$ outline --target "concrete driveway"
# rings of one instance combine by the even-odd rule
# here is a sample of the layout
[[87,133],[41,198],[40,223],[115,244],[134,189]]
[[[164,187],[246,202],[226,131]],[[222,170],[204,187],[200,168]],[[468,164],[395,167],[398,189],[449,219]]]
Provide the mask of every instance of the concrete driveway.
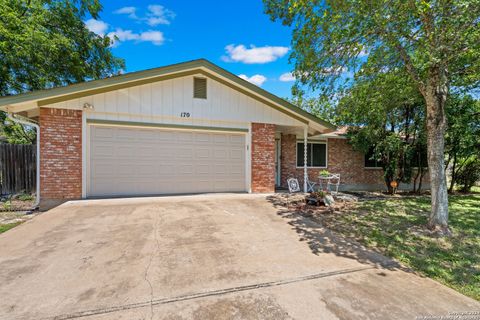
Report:
[[303,218],[284,212],[263,195],[207,195],[199,196],[80,201],[65,204],[47,212],[0,236],[0,319],[293,319],[411,319],[423,315],[445,315],[451,312],[480,310],[479,303],[433,281],[404,270],[393,262],[334,235]]

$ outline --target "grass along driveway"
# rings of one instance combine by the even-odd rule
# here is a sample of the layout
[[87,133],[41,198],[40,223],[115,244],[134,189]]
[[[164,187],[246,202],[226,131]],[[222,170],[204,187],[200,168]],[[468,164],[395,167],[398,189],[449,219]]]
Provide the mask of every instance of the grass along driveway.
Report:
[[34,213],[30,211],[34,203],[35,198],[31,195],[27,194],[21,194],[16,196],[8,197],[4,197],[0,199],[0,234],[9,230],[30,219],[34,217],[37,212]]
[[325,226],[348,237],[354,238],[363,244],[396,259],[407,266],[460,292],[475,299],[480,300],[480,194],[474,195],[460,195],[450,196],[450,214],[449,223],[453,236],[445,238],[432,237],[425,228],[428,213],[430,209],[430,197],[407,198],[391,200],[380,200],[360,202],[349,209],[338,214],[324,215],[318,217]]

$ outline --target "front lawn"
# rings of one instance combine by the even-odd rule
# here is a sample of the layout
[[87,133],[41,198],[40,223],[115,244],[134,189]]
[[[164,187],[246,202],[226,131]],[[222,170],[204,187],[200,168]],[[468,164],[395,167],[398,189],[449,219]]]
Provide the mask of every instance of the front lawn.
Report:
[[387,255],[396,259],[405,265],[462,293],[480,301],[480,194],[460,195],[450,196],[450,217],[449,221],[453,236],[446,238],[438,238],[430,235],[425,228],[431,200],[427,197],[403,198],[392,200],[379,200],[359,202],[349,209],[337,214],[322,215],[322,222],[325,226],[346,236],[354,238],[368,247],[376,249]]
[[9,230],[17,226],[23,222],[19,221],[17,222],[5,224],[0,224],[0,234]]

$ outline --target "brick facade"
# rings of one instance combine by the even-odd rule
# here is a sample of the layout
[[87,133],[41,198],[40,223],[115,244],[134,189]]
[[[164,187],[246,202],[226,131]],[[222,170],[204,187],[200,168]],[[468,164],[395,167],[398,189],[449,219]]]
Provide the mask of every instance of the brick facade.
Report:
[[[340,174],[341,178],[341,189],[370,190],[381,190],[385,189],[385,184],[383,176],[383,170],[380,168],[364,168],[364,156],[361,152],[355,151],[346,139],[332,138],[327,139],[327,153],[328,159],[327,164],[327,168],[308,168],[309,180],[317,182],[318,180],[319,171],[326,170],[332,173]],[[295,135],[287,134],[281,136],[281,186],[286,187],[286,180],[291,177],[296,177],[303,186],[303,168],[296,168],[296,144],[297,138]],[[423,179],[422,183],[424,188],[429,184],[428,174],[426,174]],[[409,188],[411,187],[402,183],[401,188]]]
[[43,203],[52,202],[60,202],[71,199],[79,199],[82,195],[82,111],[76,110],[45,108],[40,108],[40,115],[39,119],[40,125],[40,180],[41,198]]
[[[328,154],[327,168],[308,168],[308,173],[310,181],[318,181],[319,172],[323,170],[327,170],[332,173],[337,173],[341,175],[341,184],[364,186],[369,185],[377,186],[383,184],[383,171],[380,169],[364,169],[364,157],[362,153],[354,151],[348,143],[346,139],[328,139],[327,144],[327,156]],[[296,177],[303,186],[303,168],[296,168],[296,143],[297,139],[295,135],[281,135],[281,185],[286,187],[286,180],[291,177]]]
[[287,185],[287,179],[293,177],[297,178],[303,187],[303,169],[296,169],[296,143],[297,139],[295,135],[291,134],[282,134],[280,143],[281,147],[280,164],[281,172],[281,176],[280,183],[281,181],[281,186],[286,187]]
[[383,172],[382,168],[374,169],[366,169],[364,166],[364,157],[363,153],[354,150],[346,139],[328,139],[328,171],[334,173],[339,173],[341,176],[342,183],[353,185],[384,185]]
[[251,170],[252,174],[251,179],[251,184],[252,192],[259,193],[269,193],[275,191],[275,125],[271,124],[256,123],[252,123]]

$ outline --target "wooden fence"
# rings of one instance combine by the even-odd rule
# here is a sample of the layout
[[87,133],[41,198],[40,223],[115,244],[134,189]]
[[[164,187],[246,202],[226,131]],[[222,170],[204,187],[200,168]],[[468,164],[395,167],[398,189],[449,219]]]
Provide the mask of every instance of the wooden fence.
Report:
[[13,194],[25,192],[26,193],[31,193],[35,192],[36,186],[36,145],[0,144],[0,194],[3,195]]

